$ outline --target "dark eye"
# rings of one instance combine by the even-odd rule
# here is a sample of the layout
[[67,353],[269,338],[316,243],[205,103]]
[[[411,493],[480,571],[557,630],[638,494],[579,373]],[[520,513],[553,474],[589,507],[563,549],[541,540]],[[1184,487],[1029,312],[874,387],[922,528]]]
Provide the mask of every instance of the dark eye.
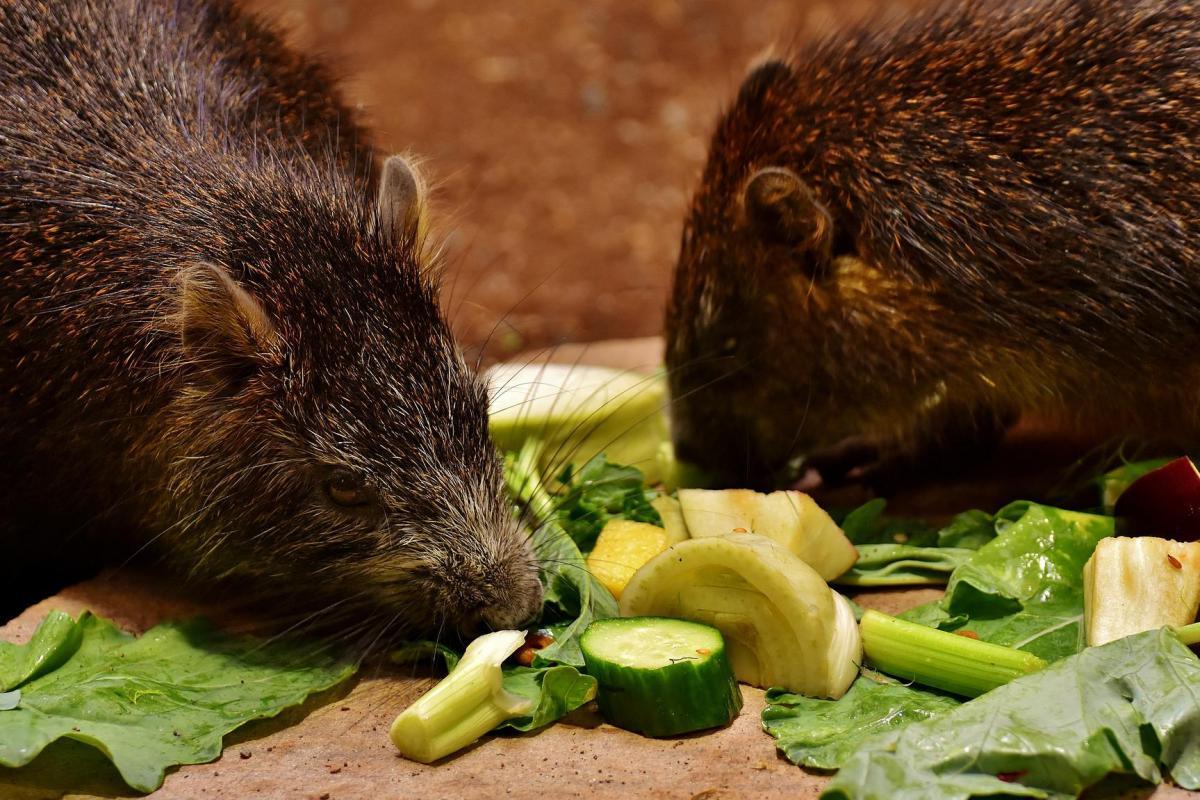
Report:
[[719,351],[721,356],[728,357],[736,355],[738,348],[738,340],[734,337],[727,337],[722,343]]
[[325,491],[331,501],[336,505],[349,508],[367,505],[372,499],[371,494],[362,481],[352,474],[342,469],[333,473],[325,483]]

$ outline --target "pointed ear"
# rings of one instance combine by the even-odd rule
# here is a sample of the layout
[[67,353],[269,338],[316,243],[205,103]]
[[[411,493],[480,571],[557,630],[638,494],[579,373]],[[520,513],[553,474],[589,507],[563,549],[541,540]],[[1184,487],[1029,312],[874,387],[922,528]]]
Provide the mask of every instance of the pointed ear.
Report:
[[739,103],[761,104],[770,94],[784,92],[794,80],[795,74],[790,66],[781,60],[770,59],[760,63],[753,67],[743,82],[739,92]]
[[378,219],[385,236],[394,243],[420,241],[425,231],[426,202],[427,188],[424,180],[414,165],[402,156],[394,155],[386,159],[382,170],[377,201]]
[[754,173],[747,182],[743,198],[747,221],[763,238],[807,251],[814,251],[819,258],[828,261],[833,239],[833,225],[831,216],[805,183],[791,170],[781,167],[767,167]]
[[209,263],[199,263],[180,270],[178,277],[181,342],[185,360],[192,365],[199,380],[229,392],[237,391],[246,380],[268,363],[278,347],[278,334],[266,312],[252,295],[236,283],[225,269]]

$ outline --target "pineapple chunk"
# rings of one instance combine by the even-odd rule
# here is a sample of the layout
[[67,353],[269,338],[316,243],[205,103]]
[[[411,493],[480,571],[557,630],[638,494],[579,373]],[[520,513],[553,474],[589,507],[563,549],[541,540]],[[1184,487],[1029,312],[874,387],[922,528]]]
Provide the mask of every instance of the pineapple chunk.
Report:
[[795,491],[779,491],[768,494],[743,489],[720,490],[680,489],[678,495],[688,533],[694,538],[739,533],[753,533],[770,538],[814,568],[823,579],[828,581],[841,575],[855,563],[858,557],[857,551],[838,526],[808,495]]
[[1200,542],[1185,543],[1153,537],[1113,537],[1101,540],[1084,568],[1085,629],[1088,646],[1096,646],[1136,633],[1161,627],[1187,625],[1195,620],[1200,602]]
[[613,519],[604,526],[587,561],[588,569],[618,600],[626,585],[637,570],[653,557],[667,548],[669,544],[667,530],[652,524]]
[[659,495],[651,501],[651,505],[659,514],[663,522],[667,537],[668,546],[687,540],[690,536],[684,520],[679,501],[667,495]]

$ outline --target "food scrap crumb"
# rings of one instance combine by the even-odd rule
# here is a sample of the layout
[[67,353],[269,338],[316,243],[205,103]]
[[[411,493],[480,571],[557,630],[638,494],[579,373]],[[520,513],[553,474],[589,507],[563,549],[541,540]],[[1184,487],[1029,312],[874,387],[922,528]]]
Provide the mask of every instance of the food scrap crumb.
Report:
[[954,631],[955,634],[966,638],[975,640],[979,640],[980,638],[978,634],[972,630],[966,629],[962,629]]
[[743,527],[737,527],[732,529],[732,532],[737,533],[748,533],[747,529]]
[[248,750],[241,750],[239,753],[240,758],[244,760],[251,758],[252,752]]

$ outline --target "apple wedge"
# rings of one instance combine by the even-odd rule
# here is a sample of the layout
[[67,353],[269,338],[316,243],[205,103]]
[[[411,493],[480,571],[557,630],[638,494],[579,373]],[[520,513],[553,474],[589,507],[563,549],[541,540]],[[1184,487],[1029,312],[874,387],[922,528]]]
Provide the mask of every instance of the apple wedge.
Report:
[[811,566],[824,580],[829,581],[845,573],[857,560],[858,552],[832,518],[807,495],[797,491],[779,491],[768,494],[743,489],[723,490],[681,489],[677,494],[690,537],[697,538],[735,533],[753,533],[770,538]]
[[668,546],[687,540],[690,536],[684,520],[679,501],[668,495],[662,494],[655,497],[650,504],[659,514],[666,532]]
[[688,540],[667,549],[644,564],[625,587],[620,602],[621,616],[663,616],[693,620],[718,628],[723,635],[734,674],[740,681],[764,688],[778,686],[814,697],[841,698],[857,674],[862,655],[860,633],[848,601],[831,589],[811,567],[770,539],[752,534],[729,534]]
[[1151,537],[1112,537],[1101,540],[1084,568],[1085,628],[1087,645],[1096,646],[1137,633],[1162,627],[1187,625],[1195,620],[1200,603],[1200,542],[1183,542]]
[[1117,499],[1113,514],[1123,519],[1125,530],[1132,534],[1169,537],[1183,541],[1193,541],[1200,538],[1200,473],[1190,458],[1181,457],[1145,474],[1133,482]]

